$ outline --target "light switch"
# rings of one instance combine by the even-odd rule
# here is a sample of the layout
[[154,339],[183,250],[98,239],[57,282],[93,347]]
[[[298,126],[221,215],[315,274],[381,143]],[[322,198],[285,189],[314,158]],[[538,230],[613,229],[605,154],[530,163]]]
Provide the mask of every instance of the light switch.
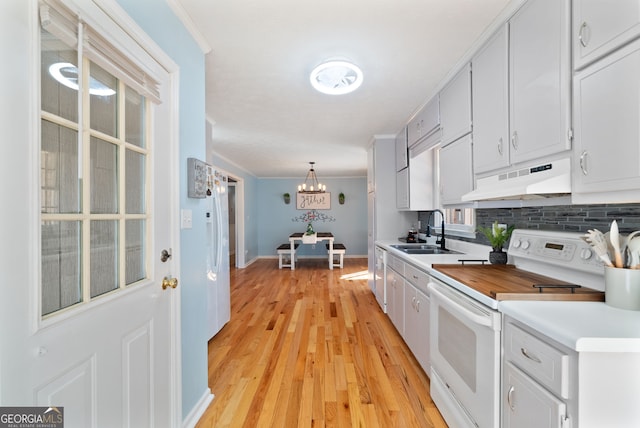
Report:
[[181,212],[181,229],[191,229],[193,225],[192,216],[192,210],[186,209],[182,209]]

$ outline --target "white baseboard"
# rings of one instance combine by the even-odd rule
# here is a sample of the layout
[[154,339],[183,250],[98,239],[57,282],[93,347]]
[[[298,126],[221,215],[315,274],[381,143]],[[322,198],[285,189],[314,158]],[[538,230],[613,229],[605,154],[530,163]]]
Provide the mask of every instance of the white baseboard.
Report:
[[198,403],[195,405],[183,421],[182,426],[184,428],[194,428],[197,423],[205,412],[214,397],[209,388],[206,389]]

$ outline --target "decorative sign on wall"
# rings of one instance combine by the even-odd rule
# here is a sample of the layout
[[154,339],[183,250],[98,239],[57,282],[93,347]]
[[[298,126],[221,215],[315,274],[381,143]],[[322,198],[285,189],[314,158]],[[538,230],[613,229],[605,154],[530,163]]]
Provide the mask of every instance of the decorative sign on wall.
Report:
[[207,182],[206,184],[207,178],[206,163],[194,158],[187,158],[188,192],[188,198],[206,198]]
[[298,192],[297,195],[296,205],[296,209],[301,210],[308,210],[312,209],[327,210],[331,209],[331,192],[313,193],[302,193]]
[[296,217],[292,218],[292,222],[302,222],[306,223],[317,222],[332,222],[336,221],[334,217],[323,213],[320,213],[315,210],[311,210]]

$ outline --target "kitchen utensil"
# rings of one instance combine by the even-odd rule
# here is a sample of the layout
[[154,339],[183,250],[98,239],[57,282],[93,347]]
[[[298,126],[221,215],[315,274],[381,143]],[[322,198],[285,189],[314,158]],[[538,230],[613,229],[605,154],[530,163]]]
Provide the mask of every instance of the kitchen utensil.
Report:
[[[636,237],[628,241],[628,246],[627,248],[629,252],[630,256],[629,267],[632,269],[640,269],[640,237]],[[638,232],[633,232],[636,233]]]
[[620,246],[620,239],[618,227],[616,220],[613,220],[611,225],[610,232],[610,241],[612,245],[614,252],[614,257],[615,261],[614,263],[615,267],[621,268],[624,267]]
[[607,266],[613,267],[613,264],[609,256],[608,248],[608,244],[602,232],[596,229],[592,230],[589,230],[588,233],[583,236],[582,239],[591,245],[598,256]]

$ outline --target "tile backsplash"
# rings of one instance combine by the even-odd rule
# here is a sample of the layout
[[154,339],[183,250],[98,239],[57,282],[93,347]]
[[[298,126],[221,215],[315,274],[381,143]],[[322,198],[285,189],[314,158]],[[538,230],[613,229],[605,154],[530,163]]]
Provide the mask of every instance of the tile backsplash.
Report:
[[[615,219],[618,223],[620,232],[627,233],[640,229],[640,203],[636,204],[611,204],[593,205],[547,206],[516,208],[506,208],[476,209],[476,225],[489,226],[496,220],[500,223],[511,225],[515,224],[516,228],[528,229],[551,230],[577,232],[581,233],[594,228],[605,232],[609,230],[610,223]],[[477,234],[476,239],[470,239],[451,237],[453,239],[458,239],[488,245],[486,238],[481,234]],[[429,216],[428,212],[420,212],[419,219],[425,224]]]

